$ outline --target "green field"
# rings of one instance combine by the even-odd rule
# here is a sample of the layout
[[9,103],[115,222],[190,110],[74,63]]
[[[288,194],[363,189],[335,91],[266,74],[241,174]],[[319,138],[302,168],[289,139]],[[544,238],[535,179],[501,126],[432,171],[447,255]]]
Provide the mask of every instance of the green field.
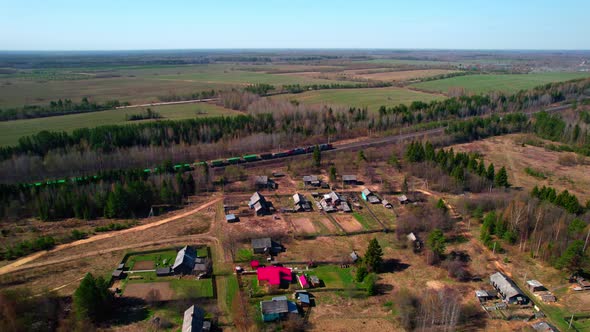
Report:
[[146,261],[154,261],[154,268],[156,268],[172,266],[176,257],[177,253],[175,250],[169,250],[155,253],[140,255],[133,255],[129,257],[125,265],[129,270],[133,270],[133,266],[135,265],[135,262]]
[[306,92],[298,94],[293,94],[278,96],[273,98],[285,98],[289,100],[296,100],[303,103],[316,104],[324,104],[348,106],[366,107],[371,111],[376,111],[381,105],[392,106],[403,104],[407,104],[418,100],[426,102],[445,98],[432,94],[419,92],[397,87],[389,87],[387,88],[344,89],[321,90]]
[[[137,114],[144,112],[146,108],[133,108],[67,115],[61,116],[31,119],[0,122],[0,145],[13,145],[17,143],[19,138],[37,133],[42,130],[55,131],[65,131],[70,132],[74,129],[88,127],[94,127],[104,125],[127,124],[132,124],[155,120],[129,121],[124,120],[126,115]],[[202,117],[239,114],[238,112],[223,108],[215,105],[203,103],[191,104],[170,105],[149,107],[163,116],[163,120],[176,120]]]
[[406,65],[427,66],[441,66],[454,65],[458,64],[454,62],[440,61],[420,60],[400,59],[373,59],[375,60],[361,61],[363,62],[380,64],[389,65]]
[[487,75],[470,75],[418,83],[410,85],[410,87],[427,91],[447,93],[449,89],[457,87],[466,89],[464,91],[475,93],[486,93],[492,91],[500,91],[510,93],[516,92],[523,89],[530,89],[547,83],[563,81],[580,78],[590,77],[590,73],[579,73],[553,72],[551,73],[517,74]]

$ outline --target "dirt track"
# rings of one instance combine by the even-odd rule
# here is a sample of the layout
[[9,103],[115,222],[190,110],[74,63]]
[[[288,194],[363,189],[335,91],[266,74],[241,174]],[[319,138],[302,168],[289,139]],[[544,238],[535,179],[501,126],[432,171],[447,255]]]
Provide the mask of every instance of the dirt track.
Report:
[[[92,256],[107,252],[134,248],[139,246],[137,244],[118,247],[84,254],[57,260],[40,262],[35,264],[27,264],[49,253],[52,253],[77,246],[94,242],[113,237],[144,230],[165,224],[169,222],[184,218],[203,210],[220,201],[223,198],[216,198],[196,208],[186,212],[148,224],[141,225],[124,230],[106,233],[94,236],[88,238],[57,246],[51,250],[38,252],[13,262],[0,268],[0,275],[28,268],[38,267],[63,262],[73,259]],[[145,246],[154,244],[167,243],[173,240],[178,240],[179,238],[170,239],[148,242],[142,244]],[[200,235],[204,238],[208,236]],[[188,236],[194,238],[198,236]]]

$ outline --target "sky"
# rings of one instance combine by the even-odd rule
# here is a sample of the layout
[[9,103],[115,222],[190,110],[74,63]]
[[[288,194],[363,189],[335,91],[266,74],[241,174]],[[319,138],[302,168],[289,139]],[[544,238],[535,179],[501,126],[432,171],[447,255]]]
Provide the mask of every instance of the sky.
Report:
[[252,48],[369,48],[404,49],[590,49],[590,0],[384,0],[328,1],[320,0],[140,0],[0,0],[0,50],[119,50]]

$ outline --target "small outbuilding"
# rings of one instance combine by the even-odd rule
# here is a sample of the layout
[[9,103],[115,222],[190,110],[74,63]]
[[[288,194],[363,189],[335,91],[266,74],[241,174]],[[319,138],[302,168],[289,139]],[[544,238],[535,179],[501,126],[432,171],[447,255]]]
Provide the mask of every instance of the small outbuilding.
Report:
[[527,281],[526,282],[528,287],[530,291],[534,293],[535,292],[546,291],[547,289],[537,280],[529,280]]
[[381,202],[384,207],[389,209],[393,208],[392,204],[388,202],[388,201],[384,199],[385,200],[381,200],[383,201]]
[[351,252],[350,257],[353,263],[356,263],[357,262],[359,258],[358,254],[354,251],[352,251],[352,254]]
[[372,192],[368,189],[366,188],[362,190],[361,195],[363,199],[363,200],[367,201],[372,204],[377,204],[381,202],[379,198]]
[[256,188],[256,189],[260,190],[265,189],[275,189],[277,188],[277,184],[271,179],[270,180],[268,176],[255,176],[254,179],[254,184]]
[[117,269],[113,271],[112,275],[113,279],[124,279],[126,274],[124,274],[126,273],[122,270]]
[[308,186],[319,187],[321,186],[321,182],[317,176],[315,175],[308,175],[303,177],[304,186]]
[[321,285],[320,279],[317,276],[313,275],[311,276],[309,276],[309,281],[312,287],[320,287]]
[[160,277],[167,276],[171,275],[172,273],[172,268],[170,267],[166,267],[162,268],[157,268],[156,271],[156,275]]
[[302,289],[306,289],[310,288],[310,284],[307,279],[307,277],[303,274],[297,277],[298,281],[299,284]]
[[357,183],[357,176],[355,175],[343,175],[342,178],[343,184],[348,185],[356,185]]
[[401,205],[402,204],[406,204],[410,203],[410,202],[406,195],[401,195],[397,197],[397,198]]
[[238,222],[239,220],[239,218],[234,214],[227,214],[225,217],[227,222],[230,223]]

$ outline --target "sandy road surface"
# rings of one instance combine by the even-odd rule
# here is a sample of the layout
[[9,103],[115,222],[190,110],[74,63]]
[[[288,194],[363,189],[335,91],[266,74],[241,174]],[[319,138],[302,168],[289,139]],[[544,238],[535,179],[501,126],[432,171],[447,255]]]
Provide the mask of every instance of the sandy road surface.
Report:
[[[146,224],[119,231],[105,233],[69,243],[56,246],[55,248],[48,251],[43,251],[35,253],[13,262],[0,268],[0,275],[6,274],[14,271],[21,270],[22,266],[47,254],[73,247],[125,234],[144,230],[165,224],[172,221],[187,217],[195,213],[203,210],[222,200],[222,198],[220,197],[203,204],[196,208],[180,214],[151,223]],[[125,246],[118,248],[112,248],[108,250],[103,250],[82,255],[80,257],[85,257],[107,252],[126,249],[133,247],[137,247],[137,245]],[[46,261],[41,263],[27,265],[27,267],[34,267],[46,265],[51,262]],[[64,260],[66,261],[72,259],[71,257]],[[155,241],[159,243],[163,241]],[[55,260],[52,264],[57,262]]]

